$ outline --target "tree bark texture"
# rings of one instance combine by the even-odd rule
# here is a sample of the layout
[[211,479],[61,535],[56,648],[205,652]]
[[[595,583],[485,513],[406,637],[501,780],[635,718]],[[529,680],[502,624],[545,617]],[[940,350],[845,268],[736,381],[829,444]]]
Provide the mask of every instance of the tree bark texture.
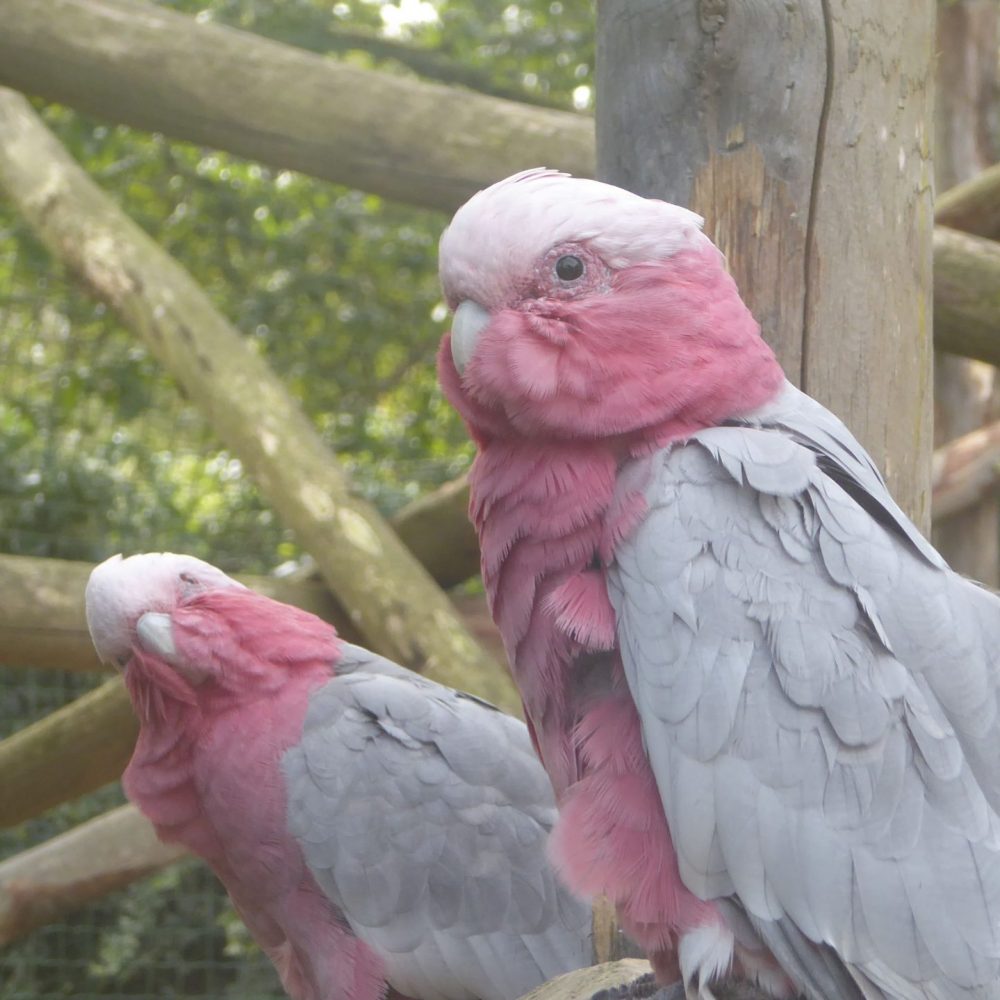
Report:
[[187,855],[182,848],[159,842],[150,823],[132,806],[124,806],[78,826],[63,834],[0,863],[0,949],[7,946],[42,926],[56,921],[75,910],[158,870]]
[[0,184],[44,244],[135,332],[198,405],[224,444],[239,456],[279,516],[292,528],[369,646],[395,660],[459,688],[475,691],[513,711],[520,705],[506,671],[471,638],[445,595],[372,506],[354,494],[350,482],[301,410],[264,362],[217,312],[193,279],[96,187],[36,116],[26,100],[12,91],[0,90]]
[[231,28],[195,20],[159,6],[125,0],[4,0],[0,36],[0,84],[68,105],[84,113],[232,152],[277,167],[293,169],[404,202],[451,211],[484,185],[525,167],[543,164],[588,176],[593,170],[593,122],[580,114],[542,109],[402,76],[367,70]]
[[480,560],[478,537],[468,515],[469,499],[469,488],[467,476],[463,475],[407,505],[392,519],[391,523],[405,544],[443,588],[449,588],[480,574]]
[[994,422],[953,440],[935,452],[933,467],[933,512],[936,531],[947,527],[954,519],[957,528],[967,523],[967,515],[970,508],[976,509],[986,498],[995,498],[1000,480],[1000,422]]
[[936,223],[992,239],[1000,239],[1000,163],[987,168],[981,173],[945,192],[938,199],[935,210]]
[[100,787],[119,777],[132,752],[138,732],[138,723],[121,679],[117,677],[0,742],[0,785],[4,789],[0,801],[0,829],[13,826],[58,804]]
[[[937,52],[935,118],[935,179],[938,189],[952,189],[956,184],[972,179],[993,161],[989,123],[996,87],[998,5],[995,0],[937,0]],[[934,365],[934,440],[939,447],[986,424],[997,416],[996,369],[991,365],[938,352]],[[939,520],[939,501],[936,489],[932,509],[935,520],[932,540],[955,570],[996,589],[1000,583],[1000,506],[991,492],[966,508],[962,517]]]
[[934,315],[936,342],[940,350],[1000,365],[1000,242],[966,234],[938,225],[934,231],[935,303]]
[[[618,987],[624,986],[643,976],[651,974],[651,967],[645,959],[626,958],[577,970],[557,977],[539,986],[524,996],[521,1000],[586,1000],[606,991],[612,992]],[[682,992],[677,1000],[684,1000]],[[668,1000],[676,1000],[672,995]]]
[[706,229],[728,257],[734,276],[791,379],[845,419],[883,468],[895,496],[920,526],[929,527],[932,176],[931,169],[933,7],[931,0],[858,4],[840,0],[765,1],[739,5],[722,0],[603,0],[598,6],[598,176],[642,193],[687,205],[706,216]]

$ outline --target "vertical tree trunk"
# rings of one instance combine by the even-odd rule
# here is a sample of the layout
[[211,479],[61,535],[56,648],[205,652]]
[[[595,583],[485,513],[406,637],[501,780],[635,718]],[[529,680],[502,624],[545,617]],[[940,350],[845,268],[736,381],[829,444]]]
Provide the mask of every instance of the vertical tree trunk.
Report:
[[598,4],[597,113],[598,175],[634,190],[690,206],[707,217],[706,229],[727,255],[737,281],[791,379],[844,418],[881,465],[897,498],[923,528],[929,527],[932,188],[931,161],[933,1],[764,0],[751,4],[712,0],[603,0]]
[[[937,77],[935,126],[936,144],[935,169],[937,191],[943,191],[976,175],[993,161],[989,125],[996,83],[998,6],[995,0],[939,0],[937,15]],[[940,445],[972,431],[997,416],[996,369],[986,364],[940,353],[935,356],[935,444]],[[934,541],[955,569],[994,588],[1000,585],[1000,505],[995,498],[988,498],[955,516],[935,524]]]

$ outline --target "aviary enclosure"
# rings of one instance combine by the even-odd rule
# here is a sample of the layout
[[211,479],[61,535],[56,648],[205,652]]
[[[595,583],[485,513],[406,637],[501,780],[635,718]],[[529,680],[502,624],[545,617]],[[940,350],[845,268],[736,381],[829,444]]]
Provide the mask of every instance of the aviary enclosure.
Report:
[[271,0],[4,0],[1,21],[0,126],[0,827],[0,999],[281,996],[277,981],[207,871],[157,841],[117,788],[136,730],[120,679],[101,674],[83,623],[82,589],[91,565],[116,550],[187,550],[244,577],[260,590],[312,610],[400,662],[517,711],[499,643],[477,587],[478,549],[465,515],[468,442],[434,384],[433,357],[446,317],[435,279],[435,243],[449,211],[492,180],[538,163],[608,180],[700,211],[791,378],[840,413],[881,463],[895,493],[957,568],[994,587],[1000,579],[996,490],[1000,440],[993,365],[1000,360],[1000,191],[997,160],[997,4],[988,0],[728,4],[714,0],[487,3]]

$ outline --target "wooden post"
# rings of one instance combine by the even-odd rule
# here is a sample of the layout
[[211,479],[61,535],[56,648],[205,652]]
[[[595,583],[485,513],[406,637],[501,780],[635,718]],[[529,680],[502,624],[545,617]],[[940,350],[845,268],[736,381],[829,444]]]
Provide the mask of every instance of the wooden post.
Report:
[[[995,0],[939,0],[937,7],[937,73],[935,131],[936,144],[935,173],[937,190],[946,190],[981,173],[994,159],[988,125],[996,81],[998,6]],[[935,443],[940,446],[963,435],[970,434],[997,416],[998,405],[994,366],[940,353],[935,356],[934,389]],[[983,500],[934,526],[933,540],[954,569],[995,588],[1000,584],[1000,507],[995,496],[987,495]]]
[[931,171],[933,1],[763,0],[752,4],[710,0],[603,0],[598,4],[597,105],[598,176],[636,191],[686,205],[706,216],[706,230],[726,254],[742,292],[791,379],[845,419],[886,473],[892,492],[923,529],[929,528],[932,178]]

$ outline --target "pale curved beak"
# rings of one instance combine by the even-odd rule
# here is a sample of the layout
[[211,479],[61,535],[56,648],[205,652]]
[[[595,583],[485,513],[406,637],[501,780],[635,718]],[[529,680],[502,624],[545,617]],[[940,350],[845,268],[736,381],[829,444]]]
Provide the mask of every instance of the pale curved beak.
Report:
[[478,303],[473,300],[465,300],[460,303],[455,312],[451,330],[451,350],[454,363],[458,372],[462,374],[476,348],[479,336],[492,319],[490,313]]
[[170,662],[176,655],[176,648],[173,637],[172,626],[172,621],[169,614],[148,612],[138,619],[136,629],[138,640],[144,648]]

